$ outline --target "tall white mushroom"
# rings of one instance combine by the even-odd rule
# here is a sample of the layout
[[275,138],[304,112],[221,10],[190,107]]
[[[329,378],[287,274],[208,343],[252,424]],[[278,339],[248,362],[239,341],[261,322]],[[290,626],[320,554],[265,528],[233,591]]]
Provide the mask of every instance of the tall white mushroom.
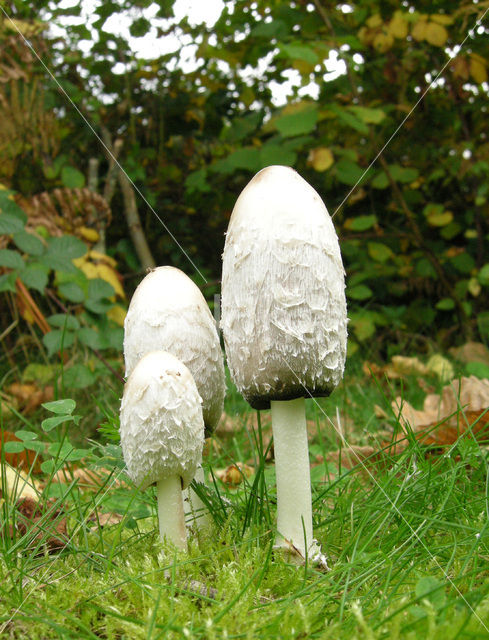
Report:
[[155,482],[157,487],[158,515],[161,541],[167,539],[180,548],[186,549],[187,543],[182,491],[190,483],[201,460],[204,440],[204,424],[202,412],[202,401],[193,378],[187,367],[171,354],[163,351],[154,351],[144,356],[137,364],[125,384],[120,413],[120,431],[123,454],[130,477],[142,490]]
[[[223,357],[216,325],[205,299],[197,285],[179,269],[164,265],[153,270],[141,281],[131,300],[125,321],[124,352],[126,375],[129,375],[143,355],[156,349],[162,349],[171,353],[186,365],[192,374],[203,401],[203,412],[206,436],[210,436],[217,426],[222,413],[225,390],[225,381]],[[193,491],[185,495],[185,508],[196,516],[197,524],[203,526],[207,524],[206,507]],[[203,469],[199,467],[195,480],[204,483]]]
[[347,324],[344,273],[337,236],[329,214],[318,193],[292,168],[272,165],[260,171],[243,190],[236,203],[229,223],[223,256],[222,291],[222,326],[228,363],[232,378],[242,394],[254,409],[271,408],[277,484],[277,545],[319,562],[325,561],[313,536],[310,472],[304,398],[329,395],[342,378],[346,354]]

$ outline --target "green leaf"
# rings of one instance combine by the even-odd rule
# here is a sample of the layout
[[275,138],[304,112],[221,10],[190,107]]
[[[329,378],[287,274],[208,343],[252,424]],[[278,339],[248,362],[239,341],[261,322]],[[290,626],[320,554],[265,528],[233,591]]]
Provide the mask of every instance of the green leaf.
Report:
[[80,364],[76,364],[64,370],[64,383],[67,388],[74,389],[84,389],[90,386],[96,382],[97,376],[90,370],[88,366]]
[[24,261],[21,256],[18,252],[14,250],[4,249],[0,249],[0,265],[5,267],[18,270],[22,270],[24,267]]
[[381,109],[371,108],[359,106],[349,106],[348,109],[356,115],[359,119],[368,124],[378,124],[384,120],[385,116],[385,112]]
[[33,256],[40,256],[44,251],[44,245],[38,236],[35,235],[22,230],[14,234],[13,237],[14,242],[18,248],[23,252]]
[[257,171],[260,167],[259,149],[252,147],[245,147],[233,152],[226,158],[216,162],[211,166],[212,170],[225,174],[234,172],[237,169],[243,169],[251,171]]
[[19,275],[23,283],[30,289],[34,289],[44,294],[44,290],[48,282],[48,268],[44,265],[40,263],[29,263]]
[[371,297],[373,293],[369,287],[365,285],[358,285],[347,289],[347,296],[352,299],[357,300],[365,300]]
[[76,407],[76,401],[70,398],[66,398],[48,402],[42,404],[42,407],[49,411],[58,415],[65,414],[72,414],[72,413]]
[[366,173],[364,176],[364,169],[357,164],[345,158],[343,158],[334,165],[337,177],[340,182],[349,186],[355,185],[364,178],[366,178]]
[[73,448],[68,454],[64,456],[65,462],[73,462],[81,460],[87,457],[91,453],[91,449],[75,449]]
[[109,298],[115,295],[114,287],[108,282],[102,279],[98,278],[93,279],[89,279],[88,286],[88,291],[87,296],[88,300],[99,300],[103,298]]
[[57,470],[62,464],[62,462],[56,462],[52,459],[49,459],[41,463],[41,469],[43,473],[49,476],[52,474],[54,474]]
[[465,370],[467,375],[473,375],[481,379],[489,379],[489,365],[481,362],[470,362],[466,364]]
[[30,441],[25,441],[24,446],[25,444],[25,449],[31,450],[37,453],[43,453],[45,448],[45,443],[39,441],[29,440]]
[[14,293],[16,292],[16,287],[15,283],[17,275],[14,271],[10,273],[6,274],[0,276],[0,292],[6,291],[10,291]]
[[301,60],[306,62],[312,65],[316,65],[320,61],[318,56],[313,49],[305,45],[301,44],[281,44],[280,49],[283,54],[292,60]]
[[204,168],[193,172],[188,175],[185,181],[185,186],[188,192],[198,191],[204,193],[211,191],[211,188],[206,179],[207,177],[207,170]]
[[4,213],[0,214],[0,235],[8,235],[17,233],[21,232],[24,228],[24,223],[18,217]]
[[39,435],[32,431],[23,430],[19,430],[15,432],[15,436],[24,442],[37,439]]
[[416,585],[415,592],[418,599],[428,599],[436,609],[442,609],[444,606],[446,601],[445,588],[445,583],[441,582],[437,579],[431,576],[426,576],[419,579]]
[[17,205],[15,201],[8,197],[9,193],[8,191],[0,191],[0,221],[5,214],[9,218],[15,218],[21,222],[22,226],[15,231],[23,229],[27,221],[27,216],[23,209]]
[[372,187],[378,189],[384,189],[388,187],[389,185],[389,181],[387,176],[384,171],[381,171],[375,176],[371,182]]
[[10,442],[5,442],[2,447],[5,452],[5,453],[12,454],[17,454],[23,452],[25,448],[25,446],[23,442],[13,441],[8,441]]
[[350,219],[345,223],[345,227],[352,231],[360,232],[371,228],[376,225],[377,221],[377,217],[374,215],[365,215],[363,216],[359,216],[355,218]]
[[51,356],[58,351],[60,351],[72,346],[74,342],[74,333],[72,332],[61,329],[55,329],[44,335],[42,341],[48,352],[48,355]]
[[83,256],[87,251],[86,245],[76,237],[68,235],[64,235],[60,237],[49,238],[47,242],[47,249],[43,256],[41,256],[40,261],[51,269],[59,271],[69,272],[73,273],[77,271],[76,267],[73,265],[72,260]]
[[81,286],[76,282],[65,282],[58,285],[58,291],[61,297],[65,298],[69,301],[77,304],[83,302],[85,299],[85,293]]
[[487,264],[483,265],[478,274],[478,279],[481,285],[485,286],[489,286],[489,263],[485,263]]
[[404,183],[409,183],[415,181],[419,176],[419,171],[414,168],[405,168],[396,164],[392,164],[394,165],[389,165],[389,171],[393,179],[399,182]]
[[278,165],[293,166],[297,159],[297,155],[294,151],[286,149],[281,145],[275,144],[265,144],[260,150],[260,163],[262,167],[273,165]]
[[308,107],[297,112],[279,116],[274,122],[276,129],[285,137],[291,137],[310,133],[315,130],[318,119],[318,111],[316,107]]
[[359,341],[363,342],[374,335],[376,329],[375,324],[373,320],[368,314],[359,313],[357,314],[352,314],[350,319],[353,331]]
[[337,117],[347,125],[363,134],[368,134],[369,130],[368,126],[361,120],[359,119],[351,113],[335,105],[330,106],[330,110],[337,115]]
[[450,258],[450,262],[460,273],[465,274],[470,274],[475,267],[475,261],[473,257],[468,253],[464,251],[464,252]]
[[22,374],[22,382],[35,382],[42,386],[50,383],[57,374],[57,369],[56,365],[48,365],[37,363],[31,363],[27,365]]
[[77,318],[69,314],[63,313],[65,314],[55,314],[48,317],[47,320],[51,326],[56,327],[63,329],[73,330],[77,330],[80,328],[80,324]]
[[373,242],[369,242],[367,246],[368,252],[370,256],[373,259],[378,262],[384,263],[393,256],[392,250],[387,246],[385,244]]
[[80,330],[77,334],[80,341],[85,345],[93,349],[98,350],[106,348],[107,346],[106,342],[102,338],[98,332],[93,329],[85,327]]
[[453,310],[455,307],[455,303],[453,299],[449,298],[444,298],[439,301],[436,305],[437,310],[448,311]]
[[69,166],[64,166],[61,171],[61,180],[64,186],[68,188],[80,188],[84,187],[85,183],[85,179],[84,175],[80,171],[73,167]]

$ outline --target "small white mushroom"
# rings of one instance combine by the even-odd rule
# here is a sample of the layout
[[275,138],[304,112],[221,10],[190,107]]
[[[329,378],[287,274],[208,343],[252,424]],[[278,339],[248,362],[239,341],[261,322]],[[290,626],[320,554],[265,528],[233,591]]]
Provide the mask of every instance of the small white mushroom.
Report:
[[[192,374],[203,401],[203,412],[206,436],[210,436],[216,428],[222,413],[225,393],[225,381],[223,356],[216,325],[205,299],[197,285],[182,271],[169,265],[153,269],[142,281],[131,299],[124,327],[124,355],[127,375],[129,375],[139,360],[144,354],[157,349],[162,349],[173,354],[187,366]],[[197,494],[189,488],[184,494],[184,506],[186,513],[191,514],[193,524],[202,529],[210,525],[207,508]],[[205,484],[203,468],[199,466],[195,479],[198,483]]]
[[329,214],[318,193],[293,169],[282,166],[271,166],[260,171],[243,190],[236,203],[229,224],[223,256],[222,291],[222,326],[228,363],[233,380],[247,401],[257,410],[271,407],[277,483],[277,545],[294,549],[301,555],[322,561],[320,550],[313,537],[309,458],[304,397],[329,395],[342,378],[346,354],[347,324],[344,273],[337,236]]
[[186,549],[187,543],[182,491],[192,480],[201,461],[204,438],[204,424],[202,412],[202,401],[193,378],[187,367],[174,356],[164,351],[154,351],[144,356],[137,364],[125,384],[120,413],[120,431],[123,454],[129,475],[136,485],[143,489],[156,482],[157,492],[159,527],[161,540],[167,539],[180,548]]
[[189,368],[203,401],[203,411],[206,435],[210,435],[215,429],[222,414],[225,391],[225,382],[223,357],[216,326],[205,299],[197,285],[179,269],[169,266],[163,266],[153,270],[142,280],[131,299],[124,327],[124,353],[126,376],[130,374],[142,356],[156,349],[162,349],[174,355]]

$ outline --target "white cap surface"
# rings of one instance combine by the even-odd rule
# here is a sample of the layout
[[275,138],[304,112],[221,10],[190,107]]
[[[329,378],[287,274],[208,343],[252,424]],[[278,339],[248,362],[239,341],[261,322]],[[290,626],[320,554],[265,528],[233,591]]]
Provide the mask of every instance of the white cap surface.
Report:
[[222,291],[222,327],[230,373],[239,390],[253,407],[259,409],[268,408],[271,400],[286,400],[300,397],[329,395],[342,378],[346,356],[347,324],[344,271],[336,232],[326,208],[317,192],[292,168],[272,165],[260,171],[243,190],[236,203],[229,224],[223,256]]
[[151,484],[175,475],[182,478],[184,488],[190,483],[201,460],[204,438],[204,425],[202,413],[202,401],[193,378],[187,367],[171,354],[163,351],[155,351],[144,356],[138,363],[125,384],[120,413],[120,432],[122,448],[129,475],[136,484],[144,488]]
[[203,401],[203,412],[206,429],[209,434],[215,429],[222,413],[225,388],[223,357],[216,326],[205,299],[200,290],[189,277],[177,268],[165,266],[156,268],[147,275],[138,286],[131,300],[124,326],[124,352],[126,375],[130,375],[137,363],[144,354],[157,349],[162,349],[173,354],[189,368]]

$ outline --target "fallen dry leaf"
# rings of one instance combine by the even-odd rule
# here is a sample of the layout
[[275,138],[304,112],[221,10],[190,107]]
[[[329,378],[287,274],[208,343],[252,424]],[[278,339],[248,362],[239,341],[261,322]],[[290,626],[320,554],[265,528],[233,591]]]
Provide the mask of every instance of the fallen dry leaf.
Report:
[[48,402],[54,399],[54,391],[52,386],[48,385],[43,388],[40,388],[32,383],[19,383],[17,382],[10,385],[7,390],[17,401],[19,409],[25,416],[31,413],[43,403]]
[[[76,480],[78,481],[77,485],[82,490],[98,490],[106,484],[112,471],[104,468],[92,469],[85,467],[74,467],[70,465],[63,467],[56,472],[51,481],[56,483],[69,484]],[[110,478],[111,486],[115,488],[127,486],[123,481]]]
[[250,477],[254,472],[254,468],[241,462],[237,462],[237,463],[230,465],[225,469],[215,470],[214,474],[218,478],[225,484],[229,486],[237,486],[243,481],[244,477]]
[[400,423],[405,431],[409,429],[420,435],[419,439],[426,444],[437,444],[442,445],[453,444],[462,433],[472,426],[472,433],[481,435],[487,428],[489,421],[489,380],[481,380],[474,376],[462,378],[444,387],[441,394],[429,394],[425,399],[422,410],[417,410],[399,397],[392,403],[392,408],[399,416]]
[[2,465],[0,476],[0,491],[2,498],[7,499],[11,502],[25,498],[37,500],[42,491],[38,482],[28,476],[26,472],[9,464],[6,463]]
[[[66,521],[61,510],[54,507],[56,501],[50,500],[42,505],[35,499],[31,497],[24,497],[18,501],[17,506],[18,511],[15,524],[15,529],[20,535],[35,534],[29,546],[35,548],[39,547],[38,553],[43,553],[43,549],[46,548],[50,554],[61,550],[68,544]],[[13,537],[14,532],[11,524],[10,529],[10,536]]]
[[489,349],[484,344],[476,342],[469,342],[460,347],[450,349],[450,354],[459,361],[463,363],[477,362],[485,364],[489,366]]

